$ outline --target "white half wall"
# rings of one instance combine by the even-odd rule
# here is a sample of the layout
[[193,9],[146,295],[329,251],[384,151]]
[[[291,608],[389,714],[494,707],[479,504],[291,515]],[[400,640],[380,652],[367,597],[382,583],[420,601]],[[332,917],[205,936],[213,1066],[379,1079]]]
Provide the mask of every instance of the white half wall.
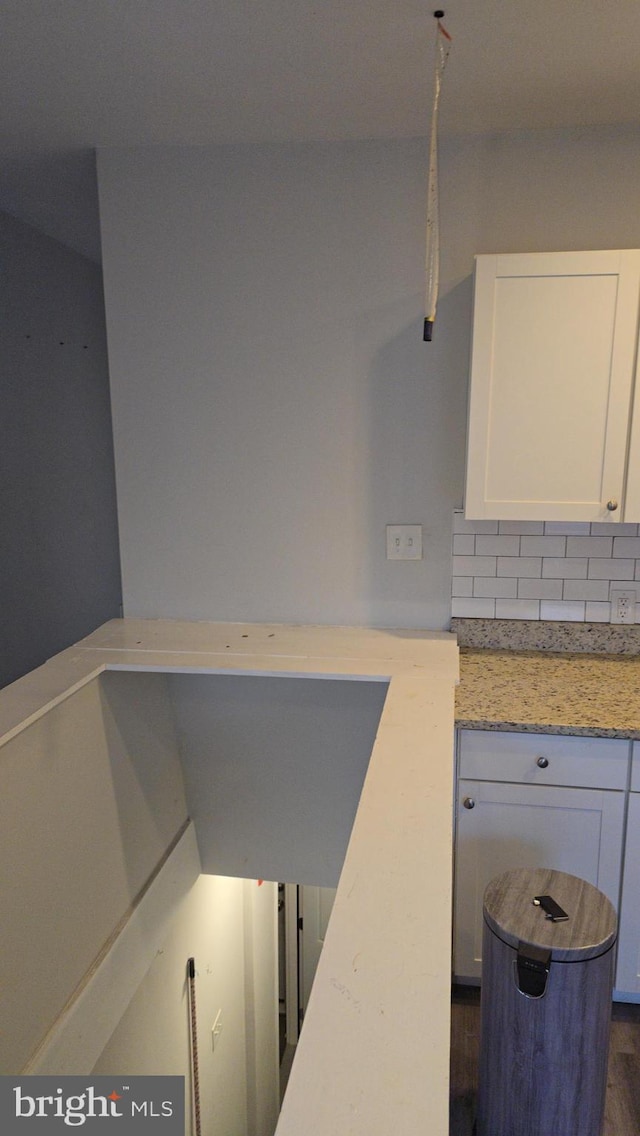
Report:
[[0,835],[2,938],[0,957],[0,1071],[14,1074],[22,1069],[96,961],[179,832],[187,815],[176,739],[164,676],[113,674],[90,682],[0,747]]
[[89,1073],[118,1025],[157,953],[161,953],[177,907],[201,874],[195,831],[192,824],[187,824],[153,879],[109,943],[96,966],[92,967],[77,995],[68,1004],[23,1073],[59,1076]]
[[168,677],[182,757],[189,814],[195,824],[203,871],[336,887],[341,870],[387,691],[387,683],[243,676],[173,675]]
[[[458,671],[454,636],[440,633],[177,623],[173,621],[115,621],[1,693],[0,782],[3,936],[2,966],[3,1071],[67,1068],[108,1058],[115,1073],[143,1072],[149,1028],[159,1061],[174,1032],[166,1024],[182,1014],[187,957],[195,956],[195,939],[185,938],[179,910],[201,865],[186,812],[179,755],[186,736],[185,766],[193,759],[220,819],[225,810],[239,818],[240,850],[257,846],[256,860],[269,864],[278,842],[278,826],[290,826],[298,804],[304,815],[295,839],[334,842],[325,870],[341,870],[340,828],[332,816],[358,810],[345,824],[348,847],[329,933],[331,997],[305,1019],[306,1056],[294,1062],[286,1125],[296,1135],[320,1118],[327,1136],[341,1130],[343,1116],[368,1136],[374,1115],[381,1133],[403,1115],[406,1130],[439,1110],[433,1134],[445,1132],[448,1068],[453,687]],[[249,1136],[272,1136],[277,1100],[275,1013],[277,982],[275,885],[233,880],[235,914],[215,905],[224,932],[242,922],[242,938],[233,935],[234,983],[241,970],[244,1006],[231,1025],[243,1033],[237,1113]],[[176,910],[175,966],[165,982],[150,973],[165,955],[167,913]],[[216,802],[218,759],[212,741],[229,755]],[[223,948],[213,958],[210,970],[228,980]],[[110,981],[118,984],[118,1007],[105,1007]],[[271,832],[250,829],[254,817],[271,822]],[[384,1048],[378,1045],[381,1012],[387,1013]],[[180,682],[191,683],[198,696],[181,698]],[[290,873],[263,869],[255,874],[277,879]],[[212,1026],[223,1003],[212,997]],[[80,1048],[85,1027],[95,1048]],[[236,1083],[225,1079],[223,1092],[236,1094]],[[214,1094],[209,1115],[216,1117],[220,1098]],[[274,793],[265,812],[263,788]],[[123,959],[126,984],[116,980]],[[237,807],[253,791],[251,807]]]

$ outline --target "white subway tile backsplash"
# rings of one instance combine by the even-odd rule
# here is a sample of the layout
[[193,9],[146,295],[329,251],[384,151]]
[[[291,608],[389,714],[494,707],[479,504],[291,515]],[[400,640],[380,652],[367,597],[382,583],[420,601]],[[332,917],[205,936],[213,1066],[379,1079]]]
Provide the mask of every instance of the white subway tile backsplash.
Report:
[[473,593],[473,585],[474,581],[472,576],[464,577],[454,576],[452,579],[452,597],[470,597]]
[[545,521],[544,526],[545,534],[554,535],[590,535],[590,526],[589,522],[565,522]]
[[452,616],[466,618],[495,618],[495,600],[491,599],[455,598],[452,601]]
[[634,523],[596,522],[591,523],[591,535],[597,536],[601,535],[624,536],[628,536],[633,537],[638,535],[638,525]]
[[458,576],[496,576],[496,556],[489,556],[453,555],[453,573]]
[[592,579],[611,579],[630,580],[634,579],[635,563],[633,559],[614,559],[592,558],[589,562],[588,577]]
[[638,594],[638,620],[640,624],[640,525],[635,523],[502,521],[466,520],[461,511],[455,511],[453,527],[452,615],[473,618],[529,619],[608,622],[611,614],[610,591],[632,587]]
[[614,558],[621,557],[630,557],[635,558],[640,557],[640,538],[636,537],[615,537],[613,543],[613,554]]
[[511,619],[538,620],[540,617],[540,601],[520,599],[511,600],[507,599],[496,599],[496,618],[501,619]]
[[550,579],[534,579],[522,578],[517,581],[518,587],[518,597],[524,599],[535,599],[540,600],[545,599],[554,600],[563,598],[563,585],[562,580]]
[[485,577],[478,577],[473,582],[473,594],[475,597],[500,598],[515,598],[517,593],[517,581],[515,578]]
[[472,534],[454,534],[453,539],[453,553],[463,555],[473,555],[476,551],[476,537]]
[[613,537],[584,537],[568,537],[566,555],[569,557],[611,557],[612,553]]
[[524,577],[537,577],[541,575],[542,558],[535,557],[499,556],[497,563],[497,574],[501,576]]
[[586,605],[585,617],[587,622],[602,622],[606,623],[610,622],[610,604],[602,602],[587,602]]
[[605,580],[582,580],[566,579],[564,582],[562,598],[566,600],[605,601],[609,601],[609,582]]
[[612,592],[622,590],[635,592],[638,599],[640,599],[640,587],[636,581],[622,580],[610,580],[604,582],[608,590],[607,598],[611,599]]
[[466,520],[461,511],[454,511],[453,532],[463,534],[467,533],[478,534],[498,534],[498,521],[472,520]]
[[566,553],[566,542],[567,538],[563,536],[523,536],[521,539],[521,546],[520,551],[522,556],[551,556],[564,557]]
[[571,578],[578,579],[587,577],[588,563],[587,558],[561,558],[545,557],[543,561],[542,574],[543,578],[558,578],[562,579]]
[[544,522],[532,521],[521,521],[501,520],[499,523],[499,534],[510,535],[541,535],[544,531]]
[[585,602],[580,602],[560,601],[556,602],[550,601],[541,601],[540,606],[540,618],[544,620],[580,622],[585,620]]
[[520,537],[516,535],[490,536],[483,536],[481,535],[476,537],[476,546],[475,550],[477,555],[491,555],[518,556],[520,553]]

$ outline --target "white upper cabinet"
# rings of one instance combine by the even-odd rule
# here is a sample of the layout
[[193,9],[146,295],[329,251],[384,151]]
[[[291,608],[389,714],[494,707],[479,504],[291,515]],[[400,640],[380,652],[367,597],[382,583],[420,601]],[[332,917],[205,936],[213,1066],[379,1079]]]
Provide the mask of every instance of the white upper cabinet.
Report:
[[640,410],[631,424],[637,352],[640,291],[640,250],[611,250],[607,251],[480,255],[476,259],[465,509],[468,518],[597,521],[640,520]]

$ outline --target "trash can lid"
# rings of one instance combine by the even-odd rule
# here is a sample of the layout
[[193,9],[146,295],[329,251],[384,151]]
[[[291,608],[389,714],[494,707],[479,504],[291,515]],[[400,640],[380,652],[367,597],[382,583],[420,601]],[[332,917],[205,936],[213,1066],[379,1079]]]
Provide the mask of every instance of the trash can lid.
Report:
[[[483,913],[488,926],[504,943],[517,949],[520,942],[550,949],[552,960],[568,962],[584,961],[601,955],[616,941],[617,919],[613,906],[607,897],[594,886],[575,876],[549,869],[517,869],[506,872],[492,880],[485,891]],[[551,896],[568,916],[567,920],[555,922],[547,917],[543,906],[534,905],[534,897]]]

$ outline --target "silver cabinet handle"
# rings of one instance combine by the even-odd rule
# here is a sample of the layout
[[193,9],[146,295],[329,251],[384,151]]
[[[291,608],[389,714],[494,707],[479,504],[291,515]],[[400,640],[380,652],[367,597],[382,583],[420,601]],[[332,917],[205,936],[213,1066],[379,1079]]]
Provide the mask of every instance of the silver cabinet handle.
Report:
[[463,802],[464,809],[472,810],[475,806],[475,800],[470,797],[466,797]]
[[548,767],[549,763],[549,759],[543,756],[539,756],[537,759],[537,764],[539,768],[544,769]]
[[606,507],[608,511],[612,512],[617,510],[618,506],[618,502],[612,499],[608,501]]

